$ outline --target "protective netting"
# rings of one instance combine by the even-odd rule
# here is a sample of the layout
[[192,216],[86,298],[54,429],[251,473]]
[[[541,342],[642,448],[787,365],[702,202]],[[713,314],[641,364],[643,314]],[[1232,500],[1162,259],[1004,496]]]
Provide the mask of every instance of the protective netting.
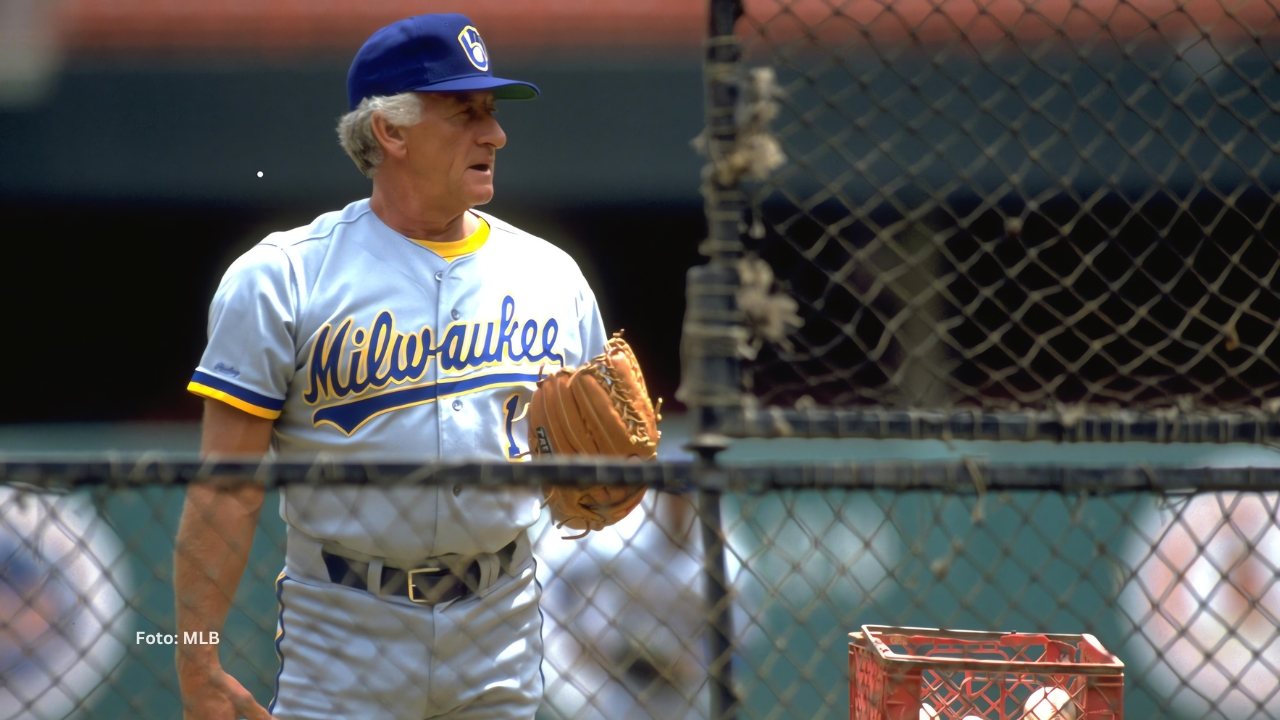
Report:
[[[1274,209],[1279,180],[1280,12],[1271,2],[866,2],[862,0],[751,0],[730,33],[713,25],[710,84],[736,79],[736,131],[758,148],[760,107],[768,107],[768,135],[784,159],[763,177],[741,172],[710,187],[712,214],[742,208],[742,222],[709,245],[713,261],[763,260],[773,275],[765,288],[794,302],[794,322],[782,333],[758,332],[786,309],[753,310],[756,272],[740,272],[742,314],[755,345],[741,355],[744,392],[750,407],[1032,412],[1115,417],[1128,412],[1272,415],[1280,384],[1280,354],[1275,319],[1280,312],[1280,219]],[[740,48],[740,58],[716,53],[727,42]],[[740,3],[714,0],[713,17]],[[710,103],[709,127],[727,110]],[[725,169],[724,151],[711,164]]]
[[[668,463],[647,468],[578,465],[572,474],[585,480],[650,483],[659,489],[625,522],[580,541],[567,541],[543,519],[532,530],[542,592],[545,695],[540,718],[845,718],[850,711],[850,633],[871,625],[1090,635],[1124,663],[1123,710],[1127,718],[1268,718],[1280,715],[1280,566],[1280,475],[1276,470],[1082,467],[963,463],[731,466],[700,476],[692,466]],[[4,463],[0,495],[0,718],[177,717],[180,708],[173,662],[177,644],[213,638],[174,638],[173,540],[192,464]],[[271,697],[276,677],[277,579],[283,560],[284,531],[274,501],[279,488],[307,482],[280,465],[253,473],[269,490],[246,573],[217,646],[225,667],[264,703]],[[333,467],[311,477],[369,478],[378,486],[428,487],[457,479],[453,471],[347,468],[336,474]],[[983,694],[985,717],[1017,717],[1031,690],[1014,682],[1008,691]],[[546,478],[534,473],[470,470],[476,493]],[[727,633],[727,656],[710,656],[715,634]],[[350,667],[358,687],[386,678],[362,678],[359,663]],[[930,681],[931,701],[940,708],[942,681]],[[959,704],[939,715],[960,720]],[[344,648],[325,648],[340,663]]]

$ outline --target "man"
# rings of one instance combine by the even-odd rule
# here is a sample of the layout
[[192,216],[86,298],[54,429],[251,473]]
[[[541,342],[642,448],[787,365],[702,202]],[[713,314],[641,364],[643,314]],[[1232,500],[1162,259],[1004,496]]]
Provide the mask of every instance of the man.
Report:
[[[533,98],[535,85],[493,76],[486,47],[474,23],[459,14],[413,16],[376,31],[357,53],[348,75],[349,112],[338,125],[341,144],[361,172],[372,179],[372,195],[293,230],[271,234],[232,263],[211,302],[207,347],[188,388],[205,399],[201,453],[220,456],[337,457],[381,461],[524,460],[524,412],[540,373],[577,365],[602,351],[607,337],[594,296],[574,261],[553,246],[473,208],[493,198],[496,153],[508,140],[494,116],[496,100]],[[216,646],[179,646],[177,662],[186,718],[531,718],[542,695],[540,617],[528,533],[541,512],[539,489],[488,490],[458,487],[284,488],[280,510],[287,527],[286,565],[277,583],[279,672],[275,698],[265,707],[221,668]],[[262,487],[189,488],[174,555],[178,631],[220,631],[244,567],[263,499]]]

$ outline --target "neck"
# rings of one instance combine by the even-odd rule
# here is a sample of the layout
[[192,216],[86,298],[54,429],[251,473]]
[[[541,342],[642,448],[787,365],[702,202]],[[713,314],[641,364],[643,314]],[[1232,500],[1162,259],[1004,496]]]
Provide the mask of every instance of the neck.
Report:
[[445,242],[461,240],[477,230],[478,220],[474,214],[466,210],[445,210],[429,207],[418,198],[409,193],[394,193],[375,182],[370,201],[370,208],[386,225],[403,235],[412,239]]

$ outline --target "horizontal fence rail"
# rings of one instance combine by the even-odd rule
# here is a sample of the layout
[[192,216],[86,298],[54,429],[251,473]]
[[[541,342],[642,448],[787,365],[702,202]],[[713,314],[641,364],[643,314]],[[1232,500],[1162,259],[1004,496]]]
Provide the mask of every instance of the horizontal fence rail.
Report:
[[537,487],[546,484],[578,486],[642,486],[671,491],[757,492],[815,488],[929,490],[963,493],[978,488],[1009,490],[1079,491],[1100,494],[1135,491],[1177,492],[1189,489],[1241,489],[1264,490],[1280,488],[1280,467],[1175,467],[1155,465],[1087,465],[994,463],[984,460],[858,463],[854,462],[725,465],[709,476],[692,463],[669,462],[650,464],[604,460],[542,461],[521,464],[476,462],[434,465],[403,463],[307,461],[202,461],[175,455],[121,455],[105,460],[72,460],[0,455],[0,483],[24,490],[62,492],[87,487],[148,488],[197,484],[254,484],[275,490],[293,485],[332,487],[452,486],[461,481],[478,488]]

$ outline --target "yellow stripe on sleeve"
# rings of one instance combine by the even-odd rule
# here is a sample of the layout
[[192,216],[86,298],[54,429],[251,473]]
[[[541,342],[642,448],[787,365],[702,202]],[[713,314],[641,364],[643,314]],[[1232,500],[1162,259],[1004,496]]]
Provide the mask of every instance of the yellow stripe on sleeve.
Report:
[[205,398],[217,400],[257,417],[274,420],[280,417],[282,411],[263,408],[235,397],[223,391],[193,381],[188,383],[187,390],[191,393]]

